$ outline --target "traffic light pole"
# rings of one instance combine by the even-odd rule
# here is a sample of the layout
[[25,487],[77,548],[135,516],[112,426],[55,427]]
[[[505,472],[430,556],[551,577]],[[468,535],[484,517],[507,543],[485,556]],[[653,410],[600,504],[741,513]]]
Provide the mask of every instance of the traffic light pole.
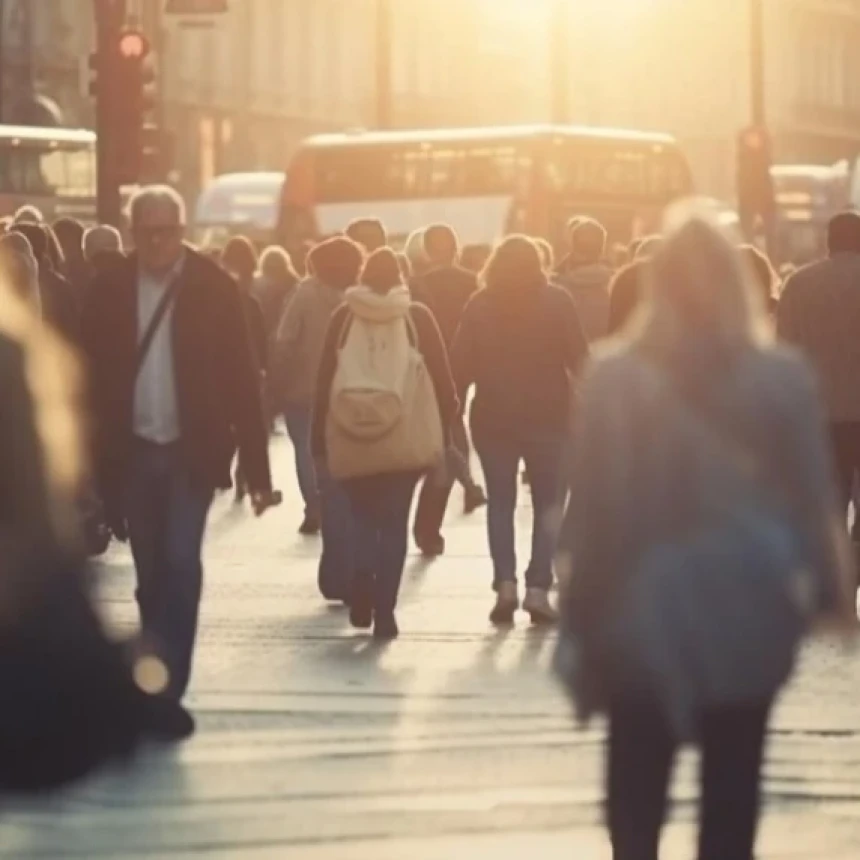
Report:
[[97,216],[100,223],[119,226],[121,221],[121,208],[120,185],[117,173],[116,143],[111,115],[113,105],[110,75],[110,57],[125,21],[126,0],[93,0],[96,26],[96,53],[97,73],[96,88],[97,174]]

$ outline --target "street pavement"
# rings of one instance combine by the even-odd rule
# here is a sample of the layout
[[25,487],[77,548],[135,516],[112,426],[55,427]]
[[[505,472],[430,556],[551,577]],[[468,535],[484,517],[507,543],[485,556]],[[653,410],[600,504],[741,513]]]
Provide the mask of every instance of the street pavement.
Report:
[[[198,718],[198,735],[179,749],[148,748],[131,766],[101,774],[85,784],[43,801],[8,804],[0,813],[0,858],[239,858],[243,860],[445,860],[482,857],[605,858],[609,855],[600,825],[602,724],[575,731],[567,704],[548,672],[553,633],[530,629],[523,617],[513,631],[496,632],[486,621],[492,598],[483,512],[463,518],[455,491],[446,528],[448,554],[430,564],[413,555],[407,562],[399,614],[401,639],[382,647],[350,629],[344,610],[326,606],[316,592],[317,541],[296,535],[300,514],[288,443],[281,438],[274,445],[275,471],[287,500],[259,522],[224,498],[213,509],[207,546],[207,581],[194,680],[188,702]],[[807,648],[799,675],[779,707],[770,744],[761,858],[787,860],[860,857],[860,657],[845,654],[837,644],[821,642]],[[99,569],[100,603],[112,629],[131,631],[135,618],[128,551],[118,546]],[[666,858],[692,858],[696,760],[685,754],[677,769],[673,818],[666,838]],[[529,495],[523,490],[518,520],[523,556],[528,545]]]

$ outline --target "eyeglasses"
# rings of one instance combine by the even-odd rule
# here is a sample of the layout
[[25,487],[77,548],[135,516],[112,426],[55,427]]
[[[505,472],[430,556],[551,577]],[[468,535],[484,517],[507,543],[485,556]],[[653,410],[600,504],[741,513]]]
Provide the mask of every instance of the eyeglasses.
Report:
[[171,225],[137,226],[133,228],[135,236],[150,242],[155,241],[160,241],[173,238],[181,234],[185,225],[181,224],[174,224]]

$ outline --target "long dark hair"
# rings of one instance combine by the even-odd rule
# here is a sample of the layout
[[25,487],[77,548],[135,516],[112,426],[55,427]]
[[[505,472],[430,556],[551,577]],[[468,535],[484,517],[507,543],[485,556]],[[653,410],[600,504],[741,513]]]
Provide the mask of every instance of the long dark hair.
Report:
[[487,289],[527,290],[546,283],[546,276],[540,251],[534,241],[525,235],[515,234],[504,239],[492,252],[481,275],[482,282]]

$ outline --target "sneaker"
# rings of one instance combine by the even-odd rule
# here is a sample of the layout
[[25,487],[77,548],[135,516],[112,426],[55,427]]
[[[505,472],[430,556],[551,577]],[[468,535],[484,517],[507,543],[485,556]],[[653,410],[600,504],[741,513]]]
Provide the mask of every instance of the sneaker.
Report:
[[484,489],[478,485],[474,485],[467,488],[464,493],[464,511],[467,516],[487,504],[487,498]]
[[318,517],[306,514],[298,530],[300,535],[307,536],[316,536],[320,533],[321,527],[320,521]]
[[370,628],[373,623],[373,578],[365,574],[360,574],[355,576],[350,602],[350,623],[354,628],[365,630]]
[[549,600],[549,593],[547,590],[535,588],[528,588],[522,607],[524,611],[530,614],[532,623],[538,625],[551,625],[557,623],[559,617],[558,612],[551,604]]
[[514,621],[514,616],[519,606],[519,602],[516,583],[511,582],[504,582],[499,587],[497,593],[496,603],[490,615],[490,621],[495,625],[500,626],[511,625]]
[[423,556],[430,558],[435,558],[444,555],[446,547],[445,539],[442,535],[438,534],[433,536],[416,536],[416,543]]
[[399,635],[399,629],[393,612],[379,615],[376,616],[373,633],[373,638],[378,641],[391,641],[397,639]]
[[143,695],[143,724],[144,734],[149,738],[156,741],[168,743],[182,741],[193,735],[196,729],[196,723],[190,712],[177,701],[166,696],[160,695]]

